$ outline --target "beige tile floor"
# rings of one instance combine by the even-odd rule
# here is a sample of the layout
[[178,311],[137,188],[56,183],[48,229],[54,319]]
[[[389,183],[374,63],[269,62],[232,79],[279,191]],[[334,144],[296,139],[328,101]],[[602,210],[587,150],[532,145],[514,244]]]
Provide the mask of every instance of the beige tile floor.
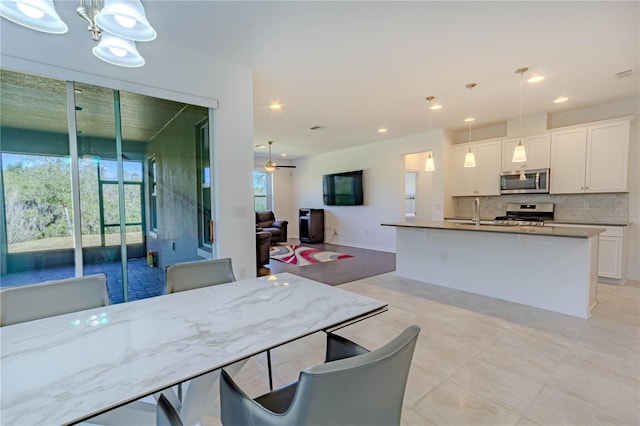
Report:
[[[397,277],[392,272],[354,282],[343,284],[341,288],[389,302],[389,311],[341,330],[341,334],[371,349],[375,349],[390,340],[409,324],[416,323],[422,328],[409,375],[402,419],[402,425],[640,425],[640,282],[629,282],[623,286],[598,284],[598,304],[591,319],[585,320],[512,303],[429,285]],[[272,356],[275,386],[295,380],[301,368],[323,362],[324,336],[320,333],[274,350]],[[268,391],[265,355],[250,360],[237,378],[239,385],[253,397]]]

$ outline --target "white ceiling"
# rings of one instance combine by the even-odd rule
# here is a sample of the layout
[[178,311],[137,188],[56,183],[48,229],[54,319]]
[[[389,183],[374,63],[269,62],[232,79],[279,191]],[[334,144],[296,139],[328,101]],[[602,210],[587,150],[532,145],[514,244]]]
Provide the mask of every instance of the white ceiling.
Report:
[[[514,73],[517,68],[528,66],[527,78],[538,72],[546,76],[545,81],[524,87],[523,115],[571,110],[637,97],[640,89],[640,2],[555,2],[473,2],[397,1],[313,2],[175,1],[143,0],[150,21],[158,33],[158,40],[251,67],[254,72],[254,137],[256,145],[274,139],[273,154],[287,153],[293,159],[356,145],[392,139],[429,130],[427,95],[433,95],[445,108],[431,113],[431,128],[467,129],[463,119],[469,110],[469,82],[478,83],[472,94],[473,127],[488,127],[519,116],[520,76]],[[619,80],[613,74],[632,68],[633,76]],[[569,97],[568,103],[557,105],[552,102],[560,94]],[[270,103],[281,102],[282,111],[269,110]],[[375,131],[380,126],[389,129],[383,136]],[[56,1],[57,8],[66,7],[70,2]],[[321,131],[308,130],[315,125],[327,126]],[[137,44],[144,57],[147,43]]]

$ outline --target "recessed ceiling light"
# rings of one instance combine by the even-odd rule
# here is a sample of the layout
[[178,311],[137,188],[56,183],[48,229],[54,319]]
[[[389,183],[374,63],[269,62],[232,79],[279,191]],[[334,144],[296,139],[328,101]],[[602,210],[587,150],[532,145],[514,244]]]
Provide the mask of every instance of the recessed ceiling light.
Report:
[[475,118],[473,117],[468,117],[464,119],[464,122],[471,122],[475,121]]
[[387,129],[385,128],[381,128],[377,129],[377,132],[380,133],[386,133],[387,131]]
[[266,148],[266,145],[262,144],[257,145],[253,146],[258,149],[262,149]]
[[544,80],[545,77],[543,75],[537,74],[526,80],[530,83],[536,83],[541,81]]
[[429,109],[434,110],[438,110],[442,109],[442,105],[440,104],[435,104],[429,107],[431,108]]
[[275,110],[281,110],[282,107],[281,104],[277,103],[272,103],[269,107],[270,109]]
[[562,96],[561,96],[557,98],[552,102],[557,103],[563,103],[569,100],[567,99],[569,98]]
[[288,155],[285,153],[280,154],[281,157],[285,157]]

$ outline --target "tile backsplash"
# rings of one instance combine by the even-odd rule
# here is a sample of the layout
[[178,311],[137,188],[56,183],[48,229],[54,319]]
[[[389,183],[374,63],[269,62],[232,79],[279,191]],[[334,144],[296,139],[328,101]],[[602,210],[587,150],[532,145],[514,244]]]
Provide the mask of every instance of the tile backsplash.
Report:
[[[497,216],[505,215],[505,204],[510,203],[555,203],[555,221],[565,221],[590,223],[629,224],[629,193],[607,193],[605,194],[561,194],[557,195],[545,194],[515,194],[496,196],[488,196],[480,197],[480,217],[484,220],[493,219]],[[475,197],[453,197],[455,217],[460,218],[471,218],[473,214],[473,201]]]

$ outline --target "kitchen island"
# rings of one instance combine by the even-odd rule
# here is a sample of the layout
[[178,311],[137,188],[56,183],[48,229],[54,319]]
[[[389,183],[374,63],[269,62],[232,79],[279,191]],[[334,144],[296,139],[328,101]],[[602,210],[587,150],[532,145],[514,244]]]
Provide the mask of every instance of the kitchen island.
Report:
[[598,235],[605,229],[583,228],[562,228],[538,226],[500,226],[442,222],[382,223],[382,226],[396,226],[396,274],[406,278],[522,304],[583,318],[589,318],[591,309],[597,304],[597,271]]

